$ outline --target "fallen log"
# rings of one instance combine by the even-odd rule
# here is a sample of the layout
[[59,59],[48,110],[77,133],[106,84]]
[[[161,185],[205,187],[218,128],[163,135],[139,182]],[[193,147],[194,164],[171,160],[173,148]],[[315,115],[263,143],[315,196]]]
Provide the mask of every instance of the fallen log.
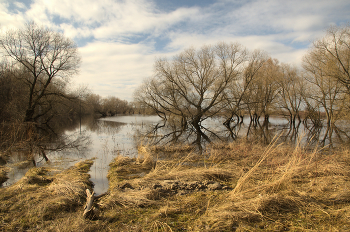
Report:
[[95,219],[93,218],[97,217],[97,211],[93,205],[94,201],[95,200],[100,198],[101,197],[105,196],[108,193],[104,193],[97,196],[94,195],[94,191],[91,193],[89,189],[86,189],[87,199],[86,206],[85,204],[83,216],[86,219]]
[[91,193],[89,189],[86,189],[87,199],[86,206],[85,204],[83,216],[84,218],[93,219],[95,216],[93,205],[93,201],[95,200],[94,193],[94,191]]

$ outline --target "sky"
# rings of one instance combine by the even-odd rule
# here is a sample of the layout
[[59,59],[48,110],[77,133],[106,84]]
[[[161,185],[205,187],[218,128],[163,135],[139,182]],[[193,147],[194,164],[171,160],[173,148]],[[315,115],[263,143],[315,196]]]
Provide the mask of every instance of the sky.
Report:
[[82,61],[79,73],[72,78],[72,86],[86,86],[94,93],[103,97],[114,96],[125,100],[132,101],[133,92],[141,84],[144,79],[153,75],[153,66],[156,58],[168,57],[170,59],[184,50],[191,47],[199,49],[202,45],[214,45],[219,42],[238,42],[250,50],[258,49],[266,51],[268,55],[282,62],[300,66],[303,57],[311,46],[311,42],[324,36],[327,29],[331,26],[345,26],[350,22],[350,0],[202,0],[22,0],[0,0],[0,29],[2,33],[13,28],[21,28],[26,22],[31,21],[60,32],[76,42]]

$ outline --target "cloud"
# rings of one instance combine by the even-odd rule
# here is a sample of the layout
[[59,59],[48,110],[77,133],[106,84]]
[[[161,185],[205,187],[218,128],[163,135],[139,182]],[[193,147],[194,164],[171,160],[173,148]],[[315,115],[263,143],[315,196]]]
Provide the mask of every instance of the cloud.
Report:
[[142,34],[146,33],[154,37],[159,35],[170,27],[176,24],[187,20],[198,13],[198,8],[185,9],[187,8],[181,8],[169,13],[161,13],[151,9],[137,5],[128,4],[123,5],[118,7],[115,11],[121,13],[117,13],[110,15],[110,20],[104,24],[100,27],[96,28],[94,31],[95,38],[99,38],[101,39],[113,37],[117,37],[128,36],[132,34]]
[[[123,38],[137,33],[160,34],[169,27],[177,23],[189,20],[189,18],[196,18],[199,12],[199,7],[185,8],[179,8],[170,12],[162,12],[158,10],[156,6],[152,1],[140,0],[127,0],[122,1],[108,0],[102,0],[98,1],[92,0],[35,0],[31,6],[31,8],[27,13],[28,18],[37,18],[38,21],[43,21],[47,22],[56,19],[61,28],[67,35],[79,37],[85,37],[93,35],[97,39]],[[80,27],[86,28],[82,31]],[[88,28],[91,30],[86,30]]]
[[89,83],[89,85],[94,91],[102,96],[117,96],[123,99],[132,100],[132,93],[136,86],[142,83],[143,78],[147,77],[152,75],[154,58],[155,56],[148,46],[140,44],[126,44],[110,42],[92,42],[79,49],[83,58],[82,61],[81,72],[75,79],[76,82],[81,83]]
[[70,38],[84,38],[92,36],[93,34],[92,30],[88,27],[86,26],[77,28],[70,24],[65,23],[61,23],[59,27],[63,32],[64,30],[65,35]]
[[22,15],[15,14],[10,12],[9,9],[9,4],[8,4],[4,2],[0,1],[0,27],[2,32],[4,32],[10,29],[19,28],[23,26],[23,24],[25,21]]
[[152,75],[154,59],[160,56],[170,57],[191,46],[198,48],[205,44],[215,44],[222,41],[229,42],[239,42],[250,50],[259,49],[264,50],[272,57],[288,63],[300,64],[303,55],[312,41],[324,35],[324,29],[333,24],[339,25],[350,20],[350,2],[346,0],[320,0],[316,2],[312,0],[281,1],[277,0],[229,0],[207,1],[192,1],[183,5],[179,5],[180,1],[171,1],[171,7],[164,7],[168,0],[161,0],[161,6],[158,0],[32,0],[31,5],[25,5],[18,1],[10,4],[0,0],[0,24],[4,30],[11,27],[20,27],[26,20],[33,20],[38,23],[63,32],[68,37],[73,39],[79,44],[82,57],[81,73],[75,78],[78,83],[88,83],[94,92],[103,96],[114,95],[131,101],[132,91],[141,83],[143,78]]
[[18,2],[17,1],[13,3],[17,8],[22,9],[26,9],[26,7],[24,3]]
[[265,51],[273,58],[277,58],[282,62],[300,64],[301,60],[300,54],[305,51],[304,49],[301,53],[299,49],[293,48],[293,46],[287,45],[282,42],[285,38],[273,35],[264,35],[258,36],[254,35],[250,36],[236,36],[224,35],[218,34],[209,36],[209,39],[206,35],[183,33],[185,34],[178,33],[174,33],[172,42],[168,46],[168,50],[183,50],[192,46],[196,48],[199,48],[204,45],[214,45],[219,42],[223,41],[228,43],[233,42],[238,42],[251,51],[258,49]]

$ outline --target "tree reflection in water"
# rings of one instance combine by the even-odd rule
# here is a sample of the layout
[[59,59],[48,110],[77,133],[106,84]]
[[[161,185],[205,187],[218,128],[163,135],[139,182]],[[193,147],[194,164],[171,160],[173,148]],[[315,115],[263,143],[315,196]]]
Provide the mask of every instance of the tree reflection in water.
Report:
[[303,122],[298,120],[296,123],[290,123],[284,118],[271,118],[269,122],[251,122],[248,117],[243,121],[233,121],[229,123],[222,124],[222,118],[204,120],[202,124],[197,125],[189,124],[185,127],[180,123],[172,121],[162,122],[146,130],[142,130],[137,131],[137,137],[142,138],[143,142],[154,145],[169,145],[180,144],[195,145],[200,152],[207,144],[216,141],[223,141],[228,142],[243,138],[252,141],[261,142],[268,145],[277,134],[279,137],[279,143],[285,143],[294,145],[300,141],[300,145],[312,147],[317,146],[322,147],[326,146],[331,148],[343,145],[350,144],[350,127],[344,123],[341,125],[315,125],[307,121]]

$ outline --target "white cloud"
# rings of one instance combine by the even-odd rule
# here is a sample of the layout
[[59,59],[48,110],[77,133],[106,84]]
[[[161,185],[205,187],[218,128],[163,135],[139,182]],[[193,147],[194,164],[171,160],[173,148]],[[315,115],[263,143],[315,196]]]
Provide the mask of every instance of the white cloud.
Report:
[[81,27],[77,28],[70,24],[69,24],[64,23],[60,24],[60,29],[64,31],[65,35],[70,38],[79,38],[88,37],[93,35],[92,31],[89,27],[85,26],[86,27]]
[[26,7],[24,3],[18,2],[16,2],[18,1],[14,2],[14,4],[16,7],[21,9],[25,9]]
[[[211,5],[200,6],[201,2],[194,7],[178,7],[173,10],[160,10],[153,0],[34,0],[26,12],[26,6],[19,1],[14,3],[15,7],[23,11],[9,11],[9,4],[0,0],[0,24],[2,28],[19,27],[27,20],[33,20],[39,24],[64,32],[66,36],[85,43],[80,49],[82,57],[82,63],[80,75],[75,78],[78,83],[88,83],[95,93],[105,96],[112,95],[131,100],[131,95],[135,87],[140,84],[143,78],[152,75],[155,56],[165,56],[170,57],[191,46],[198,48],[205,44],[214,44],[220,41],[231,42],[239,42],[250,50],[259,49],[267,51],[271,57],[276,58],[283,62],[300,64],[302,57],[311,41],[324,35],[324,29],[330,25],[350,21],[349,7],[350,3],[346,0],[320,0],[316,3],[312,0],[281,1],[277,0],[223,0],[217,1]],[[172,5],[177,5],[178,1],[173,1]]]
[[44,8],[50,14],[58,16],[64,19],[71,20],[78,22],[84,22],[85,24],[89,24],[96,21],[104,16],[104,8],[102,7],[106,1],[78,0],[36,0],[32,6],[33,7],[40,6]]
[[132,93],[136,86],[142,83],[143,78],[152,75],[154,59],[155,55],[150,53],[150,48],[144,45],[138,44],[131,44],[127,45],[119,43],[103,42],[94,42],[96,43],[91,43],[84,47],[80,48],[80,52],[83,58],[82,61],[81,73],[75,78],[77,83],[88,83],[92,90],[102,96],[117,96],[124,99],[131,100]]
[[160,33],[165,29],[179,22],[188,20],[188,18],[195,17],[199,12],[199,8],[180,8],[168,13],[160,12],[151,1],[141,0],[116,1],[112,0],[103,0],[99,1],[91,0],[37,0],[31,5],[31,9],[27,12],[28,18],[36,18],[40,21],[47,21],[54,16],[64,20],[68,20],[80,26],[89,27],[91,32],[84,33],[73,25],[69,26],[66,24],[62,24],[61,27],[68,35],[80,37],[83,36],[90,36],[92,32],[97,39],[104,39],[114,37],[119,37],[128,36],[132,33]]
[[[258,49],[266,51],[272,58],[276,58],[283,62],[291,62],[296,64],[300,64],[301,60],[300,54],[304,52],[305,50],[300,51],[300,49],[296,49],[290,46],[288,46],[278,41],[284,38],[275,35],[257,36],[238,36],[234,37],[229,35],[222,35],[218,34],[209,36],[193,34],[186,34],[174,33],[172,42],[169,45],[169,50],[182,50],[192,46],[199,48],[204,45],[213,45],[219,42],[238,42],[251,51]],[[290,56],[287,55],[290,54]]]
[[129,35],[135,33],[135,34],[142,33],[150,33],[154,36],[159,35],[162,31],[179,22],[187,20],[198,13],[198,8],[193,8],[189,9],[183,8],[178,9],[168,14],[164,13],[160,13],[147,7],[144,7],[137,5],[127,4],[115,8],[118,8],[112,11],[119,12],[110,15],[110,20],[94,31],[95,38],[100,38],[119,37]]
[[0,27],[2,31],[3,32],[4,32],[10,29],[19,28],[23,26],[23,24],[25,21],[22,15],[17,15],[9,12],[8,7],[10,6],[7,3],[0,1]]
[[42,25],[50,27],[54,24],[53,23],[50,18],[47,14],[47,7],[43,4],[41,4],[36,2],[30,6],[32,7],[27,11],[25,13],[25,18],[31,21],[32,20],[38,24],[38,25]]

